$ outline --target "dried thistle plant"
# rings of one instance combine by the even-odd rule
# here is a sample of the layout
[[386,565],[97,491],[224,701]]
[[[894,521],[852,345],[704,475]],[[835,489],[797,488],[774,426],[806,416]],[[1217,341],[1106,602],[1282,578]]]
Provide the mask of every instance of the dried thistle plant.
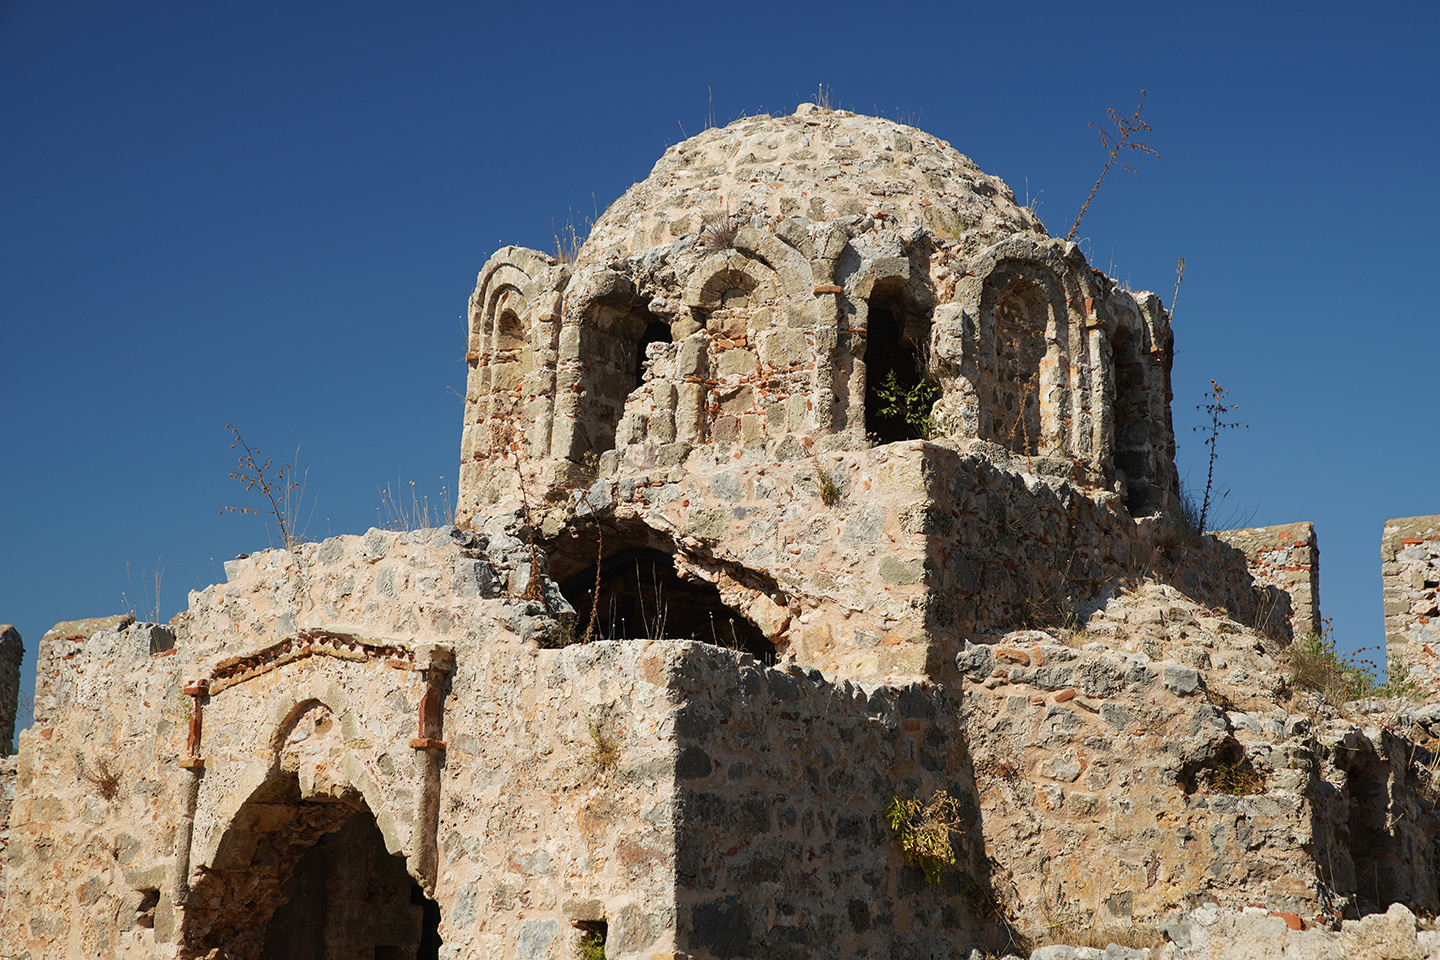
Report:
[[120,782],[119,769],[112,759],[103,756],[93,761],[93,766],[88,767],[77,758],[78,771],[81,778],[92,786],[97,796],[106,801],[114,800],[119,794]]
[[[232,450],[240,449],[244,451],[238,458],[239,468],[229,476],[245,485],[246,491],[258,491],[271,505],[259,508],[226,506],[219,509],[221,513],[234,513],[266,516],[274,519],[285,549],[290,550],[305,539],[299,523],[299,515],[303,506],[305,485],[308,469],[301,473],[300,479],[294,479],[295,467],[294,462],[275,468],[273,458],[262,463],[258,460],[260,449],[250,447],[232,425],[226,424],[236,439],[231,445]],[[294,460],[298,461],[299,446]]]
[[1133,138],[1137,133],[1151,131],[1151,126],[1139,118],[1145,101],[1146,91],[1142,89],[1140,102],[1133,114],[1128,117],[1121,117],[1111,107],[1107,111],[1116,129],[1116,136],[1112,135],[1098,124],[1089,124],[1099,131],[1108,156],[1101,173],[1081,209],[1065,240],[1073,240],[1085,213],[1109,170],[1117,162],[1126,170],[1135,173],[1135,168],[1117,159],[1123,149],[1133,149],[1159,158],[1157,151]]

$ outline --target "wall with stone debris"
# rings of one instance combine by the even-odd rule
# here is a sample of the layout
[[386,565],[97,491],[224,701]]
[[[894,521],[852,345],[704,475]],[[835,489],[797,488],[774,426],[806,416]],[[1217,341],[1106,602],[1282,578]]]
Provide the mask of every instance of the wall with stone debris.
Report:
[[966,682],[966,728],[981,797],[988,855],[997,862],[996,885],[1017,911],[1018,925],[1031,937],[1043,937],[1081,917],[1099,929],[1157,924],[1205,897],[1236,908],[1253,904],[1306,915],[1355,916],[1400,901],[1419,911],[1437,907],[1434,786],[1423,770],[1434,754],[1383,728],[1325,715],[1317,701],[1296,698],[1278,659],[1280,644],[1191,601],[1167,585],[1143,584],[1113,596],[1060,644],[1045,631],[1021,631],[970,646],[957,658]]
[[1312,522],[1299,522],[1291,524],[1222,531],[1217,531],[1214,535],[1244,553],[1249,571],[1258,584],[1278,587],[1286,592],[1291,600],[1291,627],[1295,637],[1309,633],[1320,634],[1323,628],[1319,600],[1319,542]]
[[1424,698],[1432,700],[1440,695],[1440,515],[1386,520],[1383,531],[1381,548],[1383,601],[1387,657],[1408,665],[1415,680],[1424,686]]

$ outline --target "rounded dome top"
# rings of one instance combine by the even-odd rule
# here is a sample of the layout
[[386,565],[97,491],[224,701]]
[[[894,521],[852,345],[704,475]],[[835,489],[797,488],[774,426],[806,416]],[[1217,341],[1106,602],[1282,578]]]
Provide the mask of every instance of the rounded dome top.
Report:
[[795,114],[784,117],[757,116],[707,130],[668,149],[645,180],[633,185],[595,222],[579,259],[583,264],[611,256],[631,256],[690,233],[727,214],[796,216],[819,222],[863,214],[899,227],[920,226],[943,238],[958,238],[973,231],[1048,236],[1037,218],[1020,206],[1004,181],[988,175],[948,143],[918,129],[882,119],[802,104]]

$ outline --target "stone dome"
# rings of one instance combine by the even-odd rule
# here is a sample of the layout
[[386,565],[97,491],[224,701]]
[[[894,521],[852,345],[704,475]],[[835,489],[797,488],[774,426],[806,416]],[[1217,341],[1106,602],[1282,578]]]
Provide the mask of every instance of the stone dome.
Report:
[[897,228],[922,227],[944,239],[974,233],[1047,235],[1039,220],[1018,204],[1012,191],[1000,178],[988,175],[948,143],[918,129],[883,119],[802,104],[795,114],[786,117],[756,116],[707,130],[668,149],[645,180],[630,187],[595,223],[579,259],[582,264],[616,256],[630,256],[698,230],[709,220],[740,213],[802,217],[816,222],[867,215]]

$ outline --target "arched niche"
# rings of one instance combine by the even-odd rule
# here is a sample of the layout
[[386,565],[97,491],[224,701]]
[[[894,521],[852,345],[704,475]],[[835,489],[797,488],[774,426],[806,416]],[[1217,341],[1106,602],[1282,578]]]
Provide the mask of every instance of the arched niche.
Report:
[[937,430],[932,411],[941,391],[931,368],[931,345],[932,315],[907,295],[907,287],[901,278],[893,278],[875,283],[867,302],[867,318],[863,357],[865,390],[864,401],[865,432],[873,441],[883,443],[927,438]]
[[1064,289],[1057,277],[1039,264],[1023,261],[1000,264],[988,279],[982,301],[982,329],[989,331],[988,369],[982,394],[981,436],[1022,456],[1070,454],[1070,321]]
[[[281,770],[247,798],[228,825],[213,860],[191,887],[183,917],[180,956],[203,957],[216,950],[228,960],[290,960],[331,955],[384,958],[438,958],[440,911],[407,870],[405,858],[390,852],[361,794],[352,788],[309,794],[297,774]],[[285,736],[288,743],[299,733],[313,736],[325,718],[309,707]]]

